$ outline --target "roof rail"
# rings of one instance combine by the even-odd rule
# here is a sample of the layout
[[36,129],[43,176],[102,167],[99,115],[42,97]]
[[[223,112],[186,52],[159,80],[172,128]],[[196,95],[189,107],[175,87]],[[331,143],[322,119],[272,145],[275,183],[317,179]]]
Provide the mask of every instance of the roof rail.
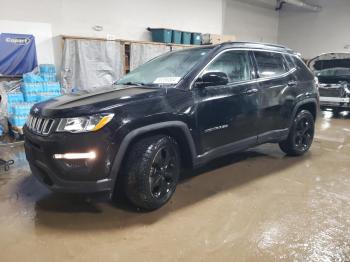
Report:
[[282,45],[268,43],[258,42],[249,42],[239,41],[235,41],[231,43],[251,44],[261,45],[275,47],[286,49],[290,49]]

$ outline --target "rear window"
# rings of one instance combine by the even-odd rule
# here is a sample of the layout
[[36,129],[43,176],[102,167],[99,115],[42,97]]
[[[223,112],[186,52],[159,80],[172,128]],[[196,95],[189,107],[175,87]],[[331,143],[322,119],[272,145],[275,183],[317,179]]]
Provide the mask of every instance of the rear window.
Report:
[[259,51],[255,51],[254,53],[257,63],[259,74],[259,76],[263,78],[268,77],[272,77],[280,75],[285,73],[289,71],[286,65],[283,55],[279,53],[267,52]]

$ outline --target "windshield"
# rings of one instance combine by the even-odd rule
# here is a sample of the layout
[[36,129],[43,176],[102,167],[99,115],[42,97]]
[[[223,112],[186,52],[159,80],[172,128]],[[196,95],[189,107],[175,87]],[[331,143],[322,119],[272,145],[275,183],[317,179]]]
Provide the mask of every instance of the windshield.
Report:
[[332,68],[316,71],[315,73],[321,83],[337,83],[341,81],[350,81],[350,68],[342,68],[338,67],[340,68]]
[[121,79],[115,83],[119,85],[175,85],[198,63],[199,63],[212,48],[212,47],[202,48],[190,49],[179,51],[173,52],[169,52],[154,59],[144,64],[132,71]]

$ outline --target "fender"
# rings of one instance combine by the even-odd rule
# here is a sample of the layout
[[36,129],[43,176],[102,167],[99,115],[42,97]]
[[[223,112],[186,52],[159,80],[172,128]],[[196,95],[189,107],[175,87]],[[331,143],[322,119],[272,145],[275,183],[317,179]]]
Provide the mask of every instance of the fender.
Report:
[[316,110],[316,114],[317,116],[318,106],[317,108],[318,103],[316,98],[306,98],[308,99],[304,99],[301,101],[297,102],[295,106],[294,107],[292,114],[292,118],[290,119],[289,130],[292,127],[293,121],[296,116],[296,114],[299,108],[304,105],[306,104],[310,104],[310,103],[314,104]]
[[110,177],[113,182],[113,187],[115,187],[115,183],[124,157],[131,142],[138,136],[145,133],[152,131],[160,130],[164,128],[172,128],[176,127],[181,129],[184,135],[189,146],[193,162],[195,161],[196,155],[196,150],[194,142],[192,136],[186,123],[179,121],[169,121],[165,122],[157,123],[138,128],[133,130],[125,136],[118,150],[114,159],[112,167],[110,173]]

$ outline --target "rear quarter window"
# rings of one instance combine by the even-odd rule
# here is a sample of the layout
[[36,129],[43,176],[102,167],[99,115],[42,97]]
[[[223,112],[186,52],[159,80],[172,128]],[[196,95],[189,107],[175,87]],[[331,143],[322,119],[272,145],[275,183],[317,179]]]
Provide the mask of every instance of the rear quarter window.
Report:
[[284,58],[282,54],[278,53],[261,51],[254,51],[254,54],[256,59],[259,75],[262,78],[278,76],[283,74],[289,71]]
[[288,66],[290,70],[294,69],[296,68],[296,64],[295,66],[293,59],[291,55],[285,54],[284,56],[286,60]]
[[311,71],[301,59],[295,56],[292,56],[292,58],[297,70],[297,75],[299,80],[304,81],[309,81],[314,79],[314,75]]

